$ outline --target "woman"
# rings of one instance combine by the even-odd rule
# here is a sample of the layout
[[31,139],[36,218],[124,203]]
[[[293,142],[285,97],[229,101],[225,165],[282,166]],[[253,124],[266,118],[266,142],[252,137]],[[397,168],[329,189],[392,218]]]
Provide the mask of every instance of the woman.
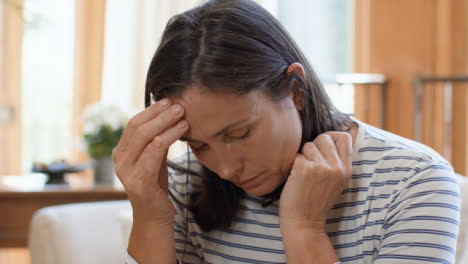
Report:
[[[148,72],[145,103],[147,108],[132,118],[113,154],[117,174],[126,189],[133,208],[133,225],[126,257],[127,263],[275,263],[423,263],[453,263],[459,219],[459,190],[450,164],[428,147],[381,130],[344,115],[332,105],[315,73],[297,46],[276,19],[258,5],[248,0],[214,0],[174,17],[169,21]],[[174,162],[166,162],[168,147],[178,139],[187,141],[191,150]]]

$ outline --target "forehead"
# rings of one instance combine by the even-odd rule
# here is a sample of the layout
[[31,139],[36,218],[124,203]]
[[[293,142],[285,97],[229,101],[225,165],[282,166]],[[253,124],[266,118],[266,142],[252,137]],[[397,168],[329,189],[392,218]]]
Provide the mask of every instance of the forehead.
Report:
[[201,138],[209,136],[228,125],[237,121],[248,118],[258,113],[259,107],[264,103],[266,99],[262,92],[258,91],[253,91],[243,95],[237,95],[229,93],[215,93],[206,91],[196,88],[189,88],[182,93],[181,96],[170,98],[174,104],[179,104],[184,108],[185,112],[184,118],[189,122],[190,128],[184,136],[196,138]]

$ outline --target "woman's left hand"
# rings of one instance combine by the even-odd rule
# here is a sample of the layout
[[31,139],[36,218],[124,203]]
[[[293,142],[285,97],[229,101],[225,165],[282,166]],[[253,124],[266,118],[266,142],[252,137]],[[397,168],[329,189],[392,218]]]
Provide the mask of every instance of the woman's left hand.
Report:
[[350,179],[352,172],[352,139],[349,133],[342,132],[328,132],[318,136],[313,142],[304,143],[301,153],[298,153],[295,160],[290,174],[281,195],[279,208],[280,222],[280,226],[282,230],[286,229],[290,231],[298,231],[302,230],[324,232],[327,214],[335,203]]

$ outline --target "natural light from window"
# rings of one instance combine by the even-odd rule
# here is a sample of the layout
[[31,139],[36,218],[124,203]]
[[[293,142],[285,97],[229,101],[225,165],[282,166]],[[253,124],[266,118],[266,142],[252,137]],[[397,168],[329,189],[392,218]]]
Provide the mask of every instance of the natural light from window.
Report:
[[23,152],[22,173],[29,173],[34,161],[50,162],[56,159],[67,158],[71,153],[74,141],[71,137],[72,85],[74,46],[74,12],[75,4],[74,0],[24,0],[25,30],[23,44],[22,67],[22,88]]

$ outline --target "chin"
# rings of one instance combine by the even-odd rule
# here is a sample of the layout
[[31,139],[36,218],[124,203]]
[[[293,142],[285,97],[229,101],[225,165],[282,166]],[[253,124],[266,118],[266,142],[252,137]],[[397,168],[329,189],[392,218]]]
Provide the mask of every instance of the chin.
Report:
[[255,197],[260,198],[273,192],[277,187],[278,186],[271,186],[261,185],[254,188],[249,189],[245,190],[244,188],[244,192],[251,196]]

